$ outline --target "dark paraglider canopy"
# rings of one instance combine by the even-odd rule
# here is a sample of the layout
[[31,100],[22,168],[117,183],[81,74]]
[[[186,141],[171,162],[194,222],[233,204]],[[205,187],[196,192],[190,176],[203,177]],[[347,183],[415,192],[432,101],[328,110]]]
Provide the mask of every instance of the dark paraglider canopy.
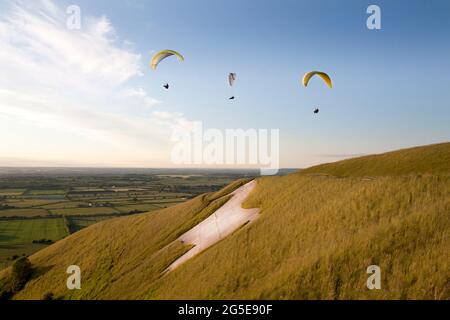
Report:
[[317,107],[314,111],[314,114],[318,114],[320,111]]
[[228,99],[230,100],[235,100],[235,97],[233,96]]

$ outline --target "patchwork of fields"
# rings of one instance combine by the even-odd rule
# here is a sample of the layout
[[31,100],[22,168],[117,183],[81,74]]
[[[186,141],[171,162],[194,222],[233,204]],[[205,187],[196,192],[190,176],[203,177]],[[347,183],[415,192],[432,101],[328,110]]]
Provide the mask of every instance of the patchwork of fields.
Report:
[[29,255],[58,240],[100,221],[126,215],[131,215],[154,211],[170,207],[183,202],[200,194],[217,190],[237,178],[247,175],[247,173],[226,173],[216,172],[205,174],[174,174],[157,171],[153,173],[115,172],[114,170],[106,172],[91,172],[87,170],[79,172],[50,172],[52,169],[39,169],[38,173],[31,172],[6,174],[0,175],[0,269],[9,265],[20,256]]

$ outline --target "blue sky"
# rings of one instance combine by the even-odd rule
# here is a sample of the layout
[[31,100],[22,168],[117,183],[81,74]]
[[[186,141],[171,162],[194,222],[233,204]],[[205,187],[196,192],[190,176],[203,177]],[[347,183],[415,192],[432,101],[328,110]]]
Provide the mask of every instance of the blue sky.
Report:
[[[129,117],[140,123],[134,128],[140,128],[147,114],[164,115],[177,121],[202,121],[207,128],[280,128],[281,148],[281,165],[285,167],[300,167],[337,160],[352,155],[387,151],[404,147],[448,141],[450,136],[450,75],[450,24],[448,20],[450,5],[449,1],[365,1],[359,0],[337,1],[276,1],[208,0],[146,1],[142,0],[50,1],[41,0],[26,9],[32,14],[51,5],[63,10],[71,3],[81,7],[84,27],[103,18],[114,31],[114,43],[99,49],[98,53],[115,48],[121,53],[112,57],[127,60],[126,68],[136,69],[122,78],[123,65],[111,76],[120,78],[120,88],[140,88],[149,106],[153,100],[160,101],[148,110],[137,103],[125,108],[118,102],[106,108],[106,96],[89,97],[89,110],[111,113],[120,118]],[[78,123],[71,132],[63,132],[71,124],[58,129],[46,120],[39,124],[32,115],[34,130],[22,119],[18,121],[21,112],[28,112],[25,106],[21,105],[20,113],[15,106],[0,115],[4,130],[3,135],[17,130],[15,143],[9,142],[0,157],[7,166],[13,162],[31,164],[133,166],[170,166],[166,139],[169,131],[155,118],[151,125],[157,132],[144,132],[132,149],[126,140],[131,136],[139,136],[142,132],[124,126],[120,138],[102,123],[93,122],[81,138],[77,133]],[[167,48],[178,50],[185,56],[185,64],[170,61],[153,73],[147,66],[153,52]],[[311,70],[324,70],[332,76],[336,87],[331,90],[315,79],[308,88],[302,88],[299,83],[304,73]],[[371,31],[366,28],[367,8],[371,4],[379,4],[382,14],[382,30]],[[4,25],[18,23],[7,19],[12,4],[27,7],[31,1],[10,1],[0,0]],[[226,84],[229,71],[238,73],[238,84],[232,89]],[[37,138],[47,157],[28,146]],[[65,109],[58,121],[63,122],[73,112]],[[82,90],[65,95],[76,102]],[[65,157],[51,151],[63,149],[70,145]],[[96,91],[117,90],[116,83]],[[172,83],[171,91],[165,91],[161,86],[165,82]],[[321,113],[315,117],[312,112],[315,107],[320,107]],[[0,96],[0,105],[13,102]],[[84,79],[84,73],[79,80],[97,82],[94,78]],[[30,82],[30,93],[39,87]],[[55,130],[61,130],[60,141],[55,136]],[[12,127],[11,117],[16,117],[17,124]],[[27,41],[32,42],[34,35],[28,35]],[[227,101],[232,94],[237,100]]]

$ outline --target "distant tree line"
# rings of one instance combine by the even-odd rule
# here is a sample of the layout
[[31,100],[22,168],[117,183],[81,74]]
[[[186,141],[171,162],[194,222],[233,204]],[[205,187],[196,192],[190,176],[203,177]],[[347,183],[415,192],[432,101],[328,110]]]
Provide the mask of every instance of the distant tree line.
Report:
[[33,240],[32,243],[35,244],[43,244],[50,245],[54,243],[54,241],[49,239],[41,239],[39,240]]

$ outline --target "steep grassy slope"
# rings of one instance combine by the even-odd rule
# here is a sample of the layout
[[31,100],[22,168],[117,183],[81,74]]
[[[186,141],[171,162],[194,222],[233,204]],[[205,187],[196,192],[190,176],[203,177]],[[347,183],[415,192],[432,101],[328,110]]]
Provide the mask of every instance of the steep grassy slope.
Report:
[[[254,224],[246,226],[165,276],[159,273],[172,261],[188,249],[176,242],[168,246],[183,231],[210,214],[227,199],[226,195],[238,186],[234,185],[218,194],[204,196],[178,206],[155,213],[112,220],[94,226],[63,240],[32,257],[32,262],[40,268],[40,273],[15,298],[19,299],[40,298],[48,291],[67,299],[91,298],[104,299],[200,299],[204,298],[251,299],[450,299],[450,191],[449,144],[441,144],[324,165],[286,176],[261,178],[245,206],[261,208],[261,216]],[[78,264],[82,270],[82,291],[70,292],[65,287],[65,268],[71,264]],[[382,290],[369,291],[366,286],[366,268],[373,264],[380,265],[382,273]]]
[[378,155],[374,155],[351,159],[335,163],[325,164],[310,168],[303,171],[305,173],[317,173],[328,174],[341,177],[348,176],[392,176],[416,174],[450,174],[450,143],[443,143],[434,145],[419,147],[396,151]]

